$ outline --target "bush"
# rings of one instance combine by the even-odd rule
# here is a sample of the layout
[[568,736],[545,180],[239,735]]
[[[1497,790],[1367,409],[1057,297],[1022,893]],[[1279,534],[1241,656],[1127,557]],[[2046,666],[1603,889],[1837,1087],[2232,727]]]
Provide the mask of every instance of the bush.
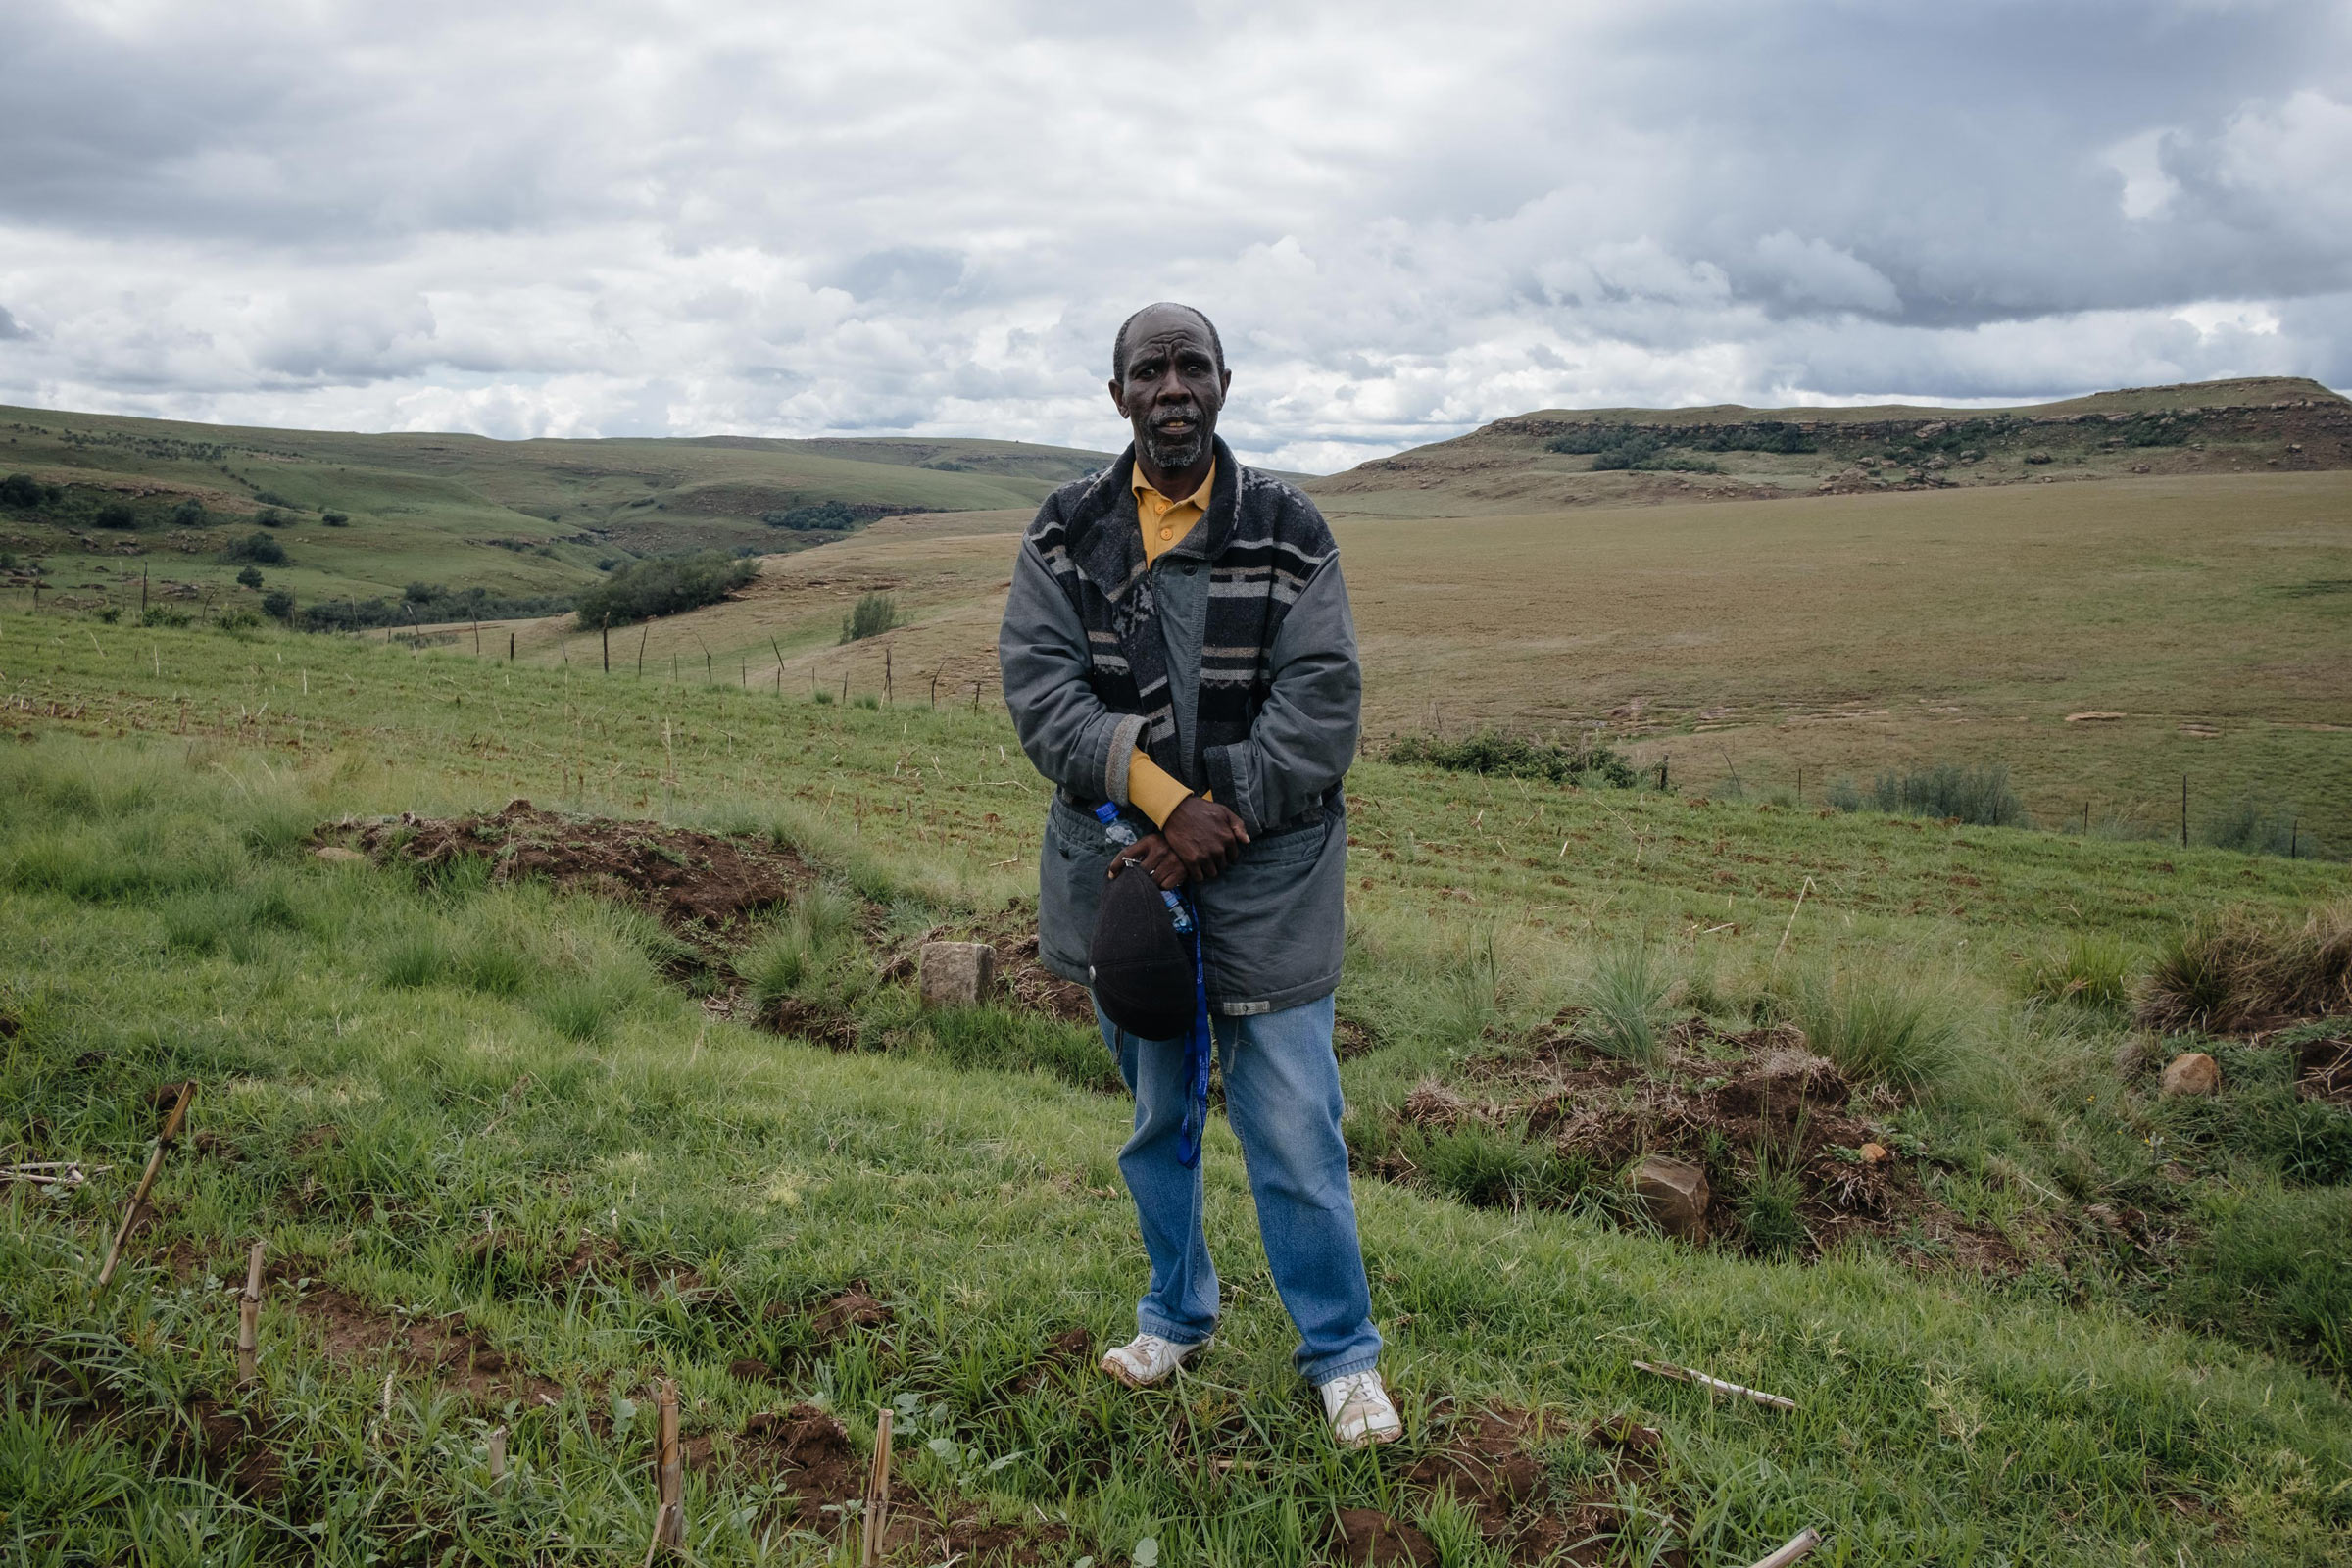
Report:
[[1961,765],[1946,763],[1899,772],[1881,772],[1868,801],[1872,808],[1888,813],[1926,816],[1979,826],[2031,826],[2021,800],[2010,785],[2007,767],[1999,764]]
[[840,640],[844,644],[879,635],[892,629],[900,623],[898,608],[892,596],[875,591],[861,595],[844,620]]
[[1841,812],[1852,813],[1861,809],[1864,799],[1854,780],[1847,776],[1841,776],[1832,781],[1825,792],[1824,798],[1828,807]]
[[191,497],[183,500],[175,506],[170,515],[171,522],[175,526],[196,527],[204,525],[208,519],[206,510],[200,500]]
[[247,565],[238,571],[234,580],[241,586],[256,589],[262,587],[265,578],[257,566]]
[[27,473],[14,473],[0,479],[0,505],[28,510],[40,507],[46,499],[45,487]]
[[264,593],[261,603],[264,612],[270,617],[282,621],[292,621],[296,602],[291,593],[281,589]]
[[250,562],[265,564],[284,564],[288,559],[283,548],[270,533],[257,531],[243,539],[232,542],[222,554],[223,562]]
[[135,529],[138,523],[137,514],[131,507],[122,502],[109,502],[99,507],[93,517],[94,524],[101,528],[120,530]]
[[330,527],[344,527],[349,525],[351,519],[347,514],[330,511],[323,514],[320,519],[324,525]]
[[853,509],[838,500],[763,513],[761,520],[770,526],[801,531],[846,531],[855,529],[859,521]]
[[687,556],[643,560],[620,568],[579,596],[575,624],[583,630],[605,625],[621,626],[712,604],[748,583],[758,572],[757,563],[715,551]]
[[1637,783],[1637,773],[1615,751],[1597,742],[1579,748],[1531,741],[1496,730],[1483,730],[1459,742],[1431,737],[1403,737],[1391,747],[1387,760],[1396,763],[1428,765],[1449,770],[1541,780],[1561,785],[1596,784],[1629,789]]
[[2316,839],[2300,832],[2295,812],[2275,808],[2245,797],[2203,824],[2196,837],[2205,846],[2243,853],[2284,856],[2291,854],[2319,858],[2325,851]]

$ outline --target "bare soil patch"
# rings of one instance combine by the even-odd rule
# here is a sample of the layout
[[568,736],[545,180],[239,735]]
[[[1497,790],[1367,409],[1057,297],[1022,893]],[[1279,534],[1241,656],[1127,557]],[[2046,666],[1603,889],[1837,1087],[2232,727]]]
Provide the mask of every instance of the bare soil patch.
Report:
[[347,1362],[390,1363],[386,1368],[424,1376],[479,1404],[495,1405],[517,1399],[529,1408],[561,1403],[564,1387],[514,1364],[458,1314],[431,1316],[399,1313],[378,1308],[334,1286],[313,1286],[298,1298],[297,1310],[329,1358]]

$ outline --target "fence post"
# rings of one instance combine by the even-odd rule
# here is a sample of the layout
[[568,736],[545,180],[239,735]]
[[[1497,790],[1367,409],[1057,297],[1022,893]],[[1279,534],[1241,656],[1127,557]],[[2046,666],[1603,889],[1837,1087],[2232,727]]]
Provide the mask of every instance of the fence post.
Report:
[[2188,846],[2188,804],[2189,784],[2188,777],[2185,773],[2182,778],[2180,811],[2180,847],[2184,849]]
[[610,616],[609,612],[604,618],[601,630],[602,644],[603,672],[609,675],[610,671]]

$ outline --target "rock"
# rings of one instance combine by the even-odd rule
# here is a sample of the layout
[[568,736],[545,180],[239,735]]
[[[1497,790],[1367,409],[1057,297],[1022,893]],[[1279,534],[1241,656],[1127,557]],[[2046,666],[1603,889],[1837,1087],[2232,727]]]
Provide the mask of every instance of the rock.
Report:
[[2217,1062],[2211,1055],[2200,1052],[2186,1052],[2179,1054],[2164,1069],[2160,1085],[2160,1095],[2167,1098],[2180,1095],[2209,1096],[2218,1092],[2221,1086],[2221,1076]]
[[1706,1234],[1705,1213],[1711,1194],[1704,1170],[1693,1164],[1653,1154],[1643,1159],[1635,1175],[1635,1189],[1652,1220],[1668,1235],[1694,1242],[1704,1241]]
[[994,986],[994,951],[987,943],[937,941],[924,943],[920,951],[920,997],[925,1005],[975,1005],[986,1000]]
[[1875,1142],[1867,1142],[1859,1148],[1858,1152],[1861,1162],[1867,1165],[1874,1165],[1886,1161],[1890,1156],[1889,1152],[1883,1146]]
[[356,863],[363,862],[368,858],[364,854],[346,847],[333,845],[322,845],[312,849],[313,858],[332,863]]

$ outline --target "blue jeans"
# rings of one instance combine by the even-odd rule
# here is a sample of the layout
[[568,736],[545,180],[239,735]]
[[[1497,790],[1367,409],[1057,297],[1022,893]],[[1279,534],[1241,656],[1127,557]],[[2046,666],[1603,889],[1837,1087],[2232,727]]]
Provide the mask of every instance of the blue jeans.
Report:
[[[1374,1366],[1383,1343],[1373,1324],[1341,1128],[1343,1102],[1333,1042],[1334,1002],[1325,999],[1253,1017],[1214,1018],[1228,1121],[1241,1142],[1272,1278],[1302,1340],[1293,1357],[1300,1373],[1315,1384]],[[1137,1207],[1151,1266],[1151,1289],[1138,1304],[1138,1328],[1180,1345],[1209,1338],[1218,1319],[1219,1284],[1204,1237],[1202,1171],[1180,1164],[1177,1143],[1186,1111],[1182,1041],[1144,1041],[1119,1030],[1098,1011],[1098,1022],[1135,1098],[1134,1130],[1118,1160]]]

